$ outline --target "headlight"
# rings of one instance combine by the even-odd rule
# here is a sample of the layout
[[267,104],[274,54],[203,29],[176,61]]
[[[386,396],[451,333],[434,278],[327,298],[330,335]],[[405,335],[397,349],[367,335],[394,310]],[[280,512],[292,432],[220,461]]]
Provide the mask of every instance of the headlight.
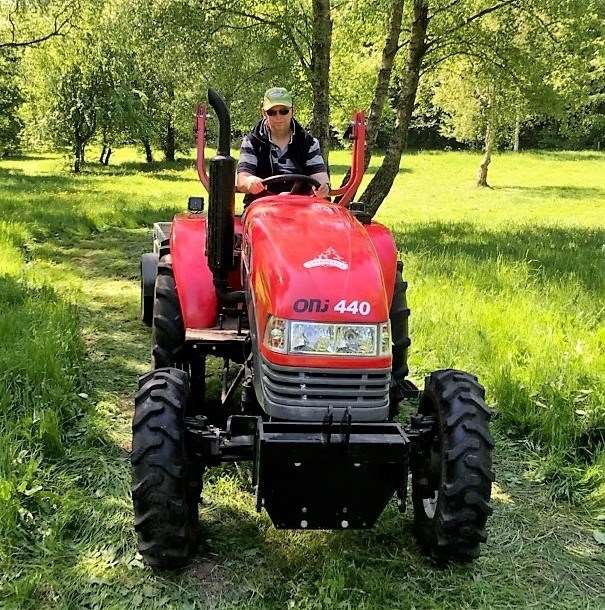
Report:
[[287,353],[287,343],[288,321],[272,316],[270,316],[265,329],[264,340],[265,346],[274,351],[282,353]]
[[391,335],[390,326],[390,321],[379,325],[380,331],[380,355],[391,355],[392,353]]
[[265,330],[264,343],[267,348],[282,353],[318,355],[373,356],[383,356],[391,354],[391,339],[389,322],[376,325],[358,324],[318,323],[296,321],[289,321],[270,316]]

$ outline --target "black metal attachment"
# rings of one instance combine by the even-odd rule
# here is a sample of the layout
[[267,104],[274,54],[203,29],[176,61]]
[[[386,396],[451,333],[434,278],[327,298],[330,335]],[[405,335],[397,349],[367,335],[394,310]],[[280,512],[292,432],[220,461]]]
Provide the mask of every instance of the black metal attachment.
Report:
[[372,220],[372,216],[366,211],[365,203],[361,202],[351,202],[349,205],[349,210],[354,217],[362,224],[366,225],[370,224]]
[[352,423],[346,415],[342,422],[330,422],[330,412],[322,422],[259,422],[255,460],[255,479],[257,486],[257,509],[266,508],[276,528],[305,529],[356,529],[372,527],[393,494],[405,486],[407,478],[409,441],[401,427],[394,423]]
[[195,459],[206,466],[211,466],[226,462],[253,460],[254,454],[259,418],[239,415],[233,415],[228,418],[226,431],[213,426],[209,425],[206,417],[201,416],[185,418],[185,423],[187,431],[188,445]]
[[434,416],[424,415],[413,415],[410,419],[410,424],[405,427],[405,433],[413,444],[420,443],[424,443],[431,439],[435,432],[437,424],[436,418]]

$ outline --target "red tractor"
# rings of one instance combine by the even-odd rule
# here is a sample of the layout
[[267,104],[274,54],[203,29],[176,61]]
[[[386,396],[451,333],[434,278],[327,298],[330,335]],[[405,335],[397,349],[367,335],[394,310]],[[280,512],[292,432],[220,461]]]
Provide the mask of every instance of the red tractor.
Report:
[[[209,101],[219,120],[219,144],[207,177],[204,162],[205,107],[197,115],[198,173],[210,196],[205,216],[202,198],[189,198],[189,211],[154,227],[154,252],[142,256],[142,319],[152,325],[153,369],[139,379],[133,423],[133,502],[140,552],[147,565],[164,568],[181,567],[193,556],[198,540],[198,507],[205,469],[224,462],[251,460],[257,510],[266,510],[276,528],[305,529],[371,528],[394,494],[404,512],[410,472],[416,538],[421,547],[438,561],[464,561],[477,556],[490,510],[492,440],[483,389],[474,376],[458,370],[439,370],[428,376],[422,393],[406,380],[408,350],[406,291],[393,237],[387,228],[371,220],[360,204],[350,203],[363,175],[365,121],[359,112],[352,122],[353,158],[350,182],[335,192],[337,204],[306,194],[267,195],[252,202],[241,216],[235,215],[235,161],[230,155],[230,117],[222,98],[209,89]],[[206,357],[224,359],[220,409],[206,391]],[[280,175],[266,179],[265,184],[300,191],[315,181],[306,175]],[[418,398],[418,411],[405,426],[396,420],[400,399]],[[234,399],[241,385],[241,400]]]

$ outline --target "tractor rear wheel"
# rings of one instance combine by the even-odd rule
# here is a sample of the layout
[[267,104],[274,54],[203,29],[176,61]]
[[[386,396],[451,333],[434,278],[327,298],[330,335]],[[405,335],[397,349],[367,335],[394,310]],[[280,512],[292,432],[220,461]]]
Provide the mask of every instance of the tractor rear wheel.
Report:
[[484,390],[475,377],[465,372],[449,369],[433,372],[426,380],[419,407],[419,415],[412,419],[412,429],[425,429],[423,440],[415,448],[411,463],[415,534],[421,547],[438,561],[467,561],[479,556],[479,544],[486,541],[485,524],[492,510],[489,505],[493,476],[491,455],[494,444],[489,431],[490,412],[484,402]]
[[142,255],[140,262],[140,296],[141,320],[148,326],[152,326],[153,316],[153,311],[155,284],[157,274],[158,260],[158,255],[154,253],[147,253]]
[[407,361],[408,352],[411,342],[409,335],[408,324],[410,313],[406,299],[407,283],[402,277],[403,265],[402,261],[397,261],[394,291],[389,314],[392,338],[392,380],[391,385],[389,419],[393,419],[397,415],[400,401],[403,397],[405,391],[413,388],[410,382],[405,379],[409,372]]
[[161,257],[158,267],[156,280],[153,313],[152,344],[152,362],[153,368],[157,368],[173,366],[181,366],[185,341],[185,332],[174,275],[172,269],[171,254]]
[[188,375],[179,369],[165,368],[153,371],[140,378],[138,391],[135,398],[135,409],[132,427],[133,439],[131,458],[133,473],[132,495],[136,529],[138,536],[138,548],[146,564],[158,568],[179,568],[187,562],[197,546],[198,524],[198,506],[201,490],[202,472],[188,456],[185,434],[185,408],[189,395]]

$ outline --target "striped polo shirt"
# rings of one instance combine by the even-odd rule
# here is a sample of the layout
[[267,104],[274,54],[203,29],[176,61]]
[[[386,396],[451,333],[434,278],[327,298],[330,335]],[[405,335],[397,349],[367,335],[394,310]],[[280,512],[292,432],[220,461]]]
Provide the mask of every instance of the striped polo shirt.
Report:
[[[297,167],[294,161],[290,158],[289,151],[297,124],[292,122],[292,131],[289,144],[283,149],[270,140],[270,131],[265,120],[260,125],[259,135],[270,143],[270,162],[273,175],[302,173],[309,176],[326,171],[326,167],[322,157],[318,140],[314,138],[308,152],[304,168]],[[256,176],[258,161],[257,156],[248,136],[245,136],[242,141],[237,171]]]

